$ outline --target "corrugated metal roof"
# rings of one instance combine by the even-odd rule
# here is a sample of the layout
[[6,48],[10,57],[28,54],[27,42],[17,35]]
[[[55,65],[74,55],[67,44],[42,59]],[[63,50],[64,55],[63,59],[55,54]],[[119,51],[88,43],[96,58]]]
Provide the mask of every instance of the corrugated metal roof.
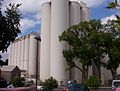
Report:
[[2,72],[3,71],[10,71],[10,72],[14,70],[17,66],[3,66],[0,68]]

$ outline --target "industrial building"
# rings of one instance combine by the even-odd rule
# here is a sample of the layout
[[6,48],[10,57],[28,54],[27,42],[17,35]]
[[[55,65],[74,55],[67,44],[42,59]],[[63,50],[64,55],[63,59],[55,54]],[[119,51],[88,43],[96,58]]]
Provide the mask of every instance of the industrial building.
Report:
[[36,63],[39,67],[39,55],[40,49],[39,51],[40,47],[39,49],[40,43],[40,41],[36,39],[37,35],[36,37],[36,33],[32,33],[30,34],[16,39],[15,42],[10,45],[9,50],[9,60],[8,65],[12,65],[16,66],[16,65],[20,68],[22,73],[20,73],[24,76],[31,77],[35,78],[36,76]]
[[[35,39],[36,34],[33,33],[17,39],[16,40],[9,48],[9,65],[16,65],[23,71],[23,75],[30,77],[35,77],[36,75],[36,69],[38,74],[39,79],[40,79],[43,81],[51,76],[58,80],[59,81],[63,81],[65,82],[69,80],[69,79],[76,80],[79,82],[82,82],[82,73],[77,69],[73,68],[70,75],[68,70],[67,72],[65,69],[67,68],[67,64],[64,57],[63,58],[62,50],[68,47],[69,46],[65,43],[64,42],[60,43],[59,38],[59,37],[63,31],[64,31],[71,26],[77,24],[82,21],[88,21],[90,18],[89,8],[87,7],[85,3],[76,1],[74,0],[48,0],[41,5],[42,16],[41,27],[41,43],[39,40]],[[111,77],[110,72],[109,72],[104,69],[105,70],[101,71],[102,73],[106,72],[109,77],[104,74],[101,77],[103,81],[108,81]],[[92,67],[90,67],[89,70],[89,75],[92,75]],[[81,64],[78,66],[82,66]],[[37,65],[37,70],[36,68]]]
[[[44,80],[50,77],[51,76],[55,78],[59,81],[67,81],[69,78],[68,71],[65,71],[65,70],[67,67],[67,65],[62,53],[62,50],[65,48],[67,48],[67,45],[64,43],[60,43],[59,38],[60,34],[68,28],[73,25],[76,24],[80,23],[82,21],[89,20],[89,9],[86,5],[85,3],[81,2],[65,0],[53,0],[46,2],[41,5],[42,16],[41,31],[41,41],[40,64],[40,79]],[[76,70],[78,72],[74,73],[73,79],[77,80],[81,82],[81,74],[80,72]]]

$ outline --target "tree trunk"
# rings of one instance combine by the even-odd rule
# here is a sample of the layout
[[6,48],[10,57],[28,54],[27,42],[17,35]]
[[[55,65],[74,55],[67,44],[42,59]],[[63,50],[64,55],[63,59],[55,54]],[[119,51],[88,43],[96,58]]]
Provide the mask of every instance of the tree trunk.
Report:
[[93,75],[95,75],[99,77],[100,78],[101,78],[101,74],[100,67],[97,67],[97,66],[94,61],[92,61],[93,67]]

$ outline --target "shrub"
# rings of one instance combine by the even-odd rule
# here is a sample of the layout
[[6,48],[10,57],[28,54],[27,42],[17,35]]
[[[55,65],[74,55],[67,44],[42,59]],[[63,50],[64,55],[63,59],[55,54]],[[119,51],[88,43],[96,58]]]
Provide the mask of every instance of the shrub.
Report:
[[24,85],[24,83],[25,79],[21,77],[16,76],[12,81],[13,86],[16,87],[23,87]]
[[87,79],[85,83],[87,87],[88,86],[90,89],[98,89],[101,84],[101,82],[102,82],[100,78],[94,75],[93,75],[88,78],[90,79]]
[[43,82],[43,91],[54,91],[52,90],[58,87],[58,83],[57,80],[52,77],[50,77],[50,78],[45,80],[45,82]]

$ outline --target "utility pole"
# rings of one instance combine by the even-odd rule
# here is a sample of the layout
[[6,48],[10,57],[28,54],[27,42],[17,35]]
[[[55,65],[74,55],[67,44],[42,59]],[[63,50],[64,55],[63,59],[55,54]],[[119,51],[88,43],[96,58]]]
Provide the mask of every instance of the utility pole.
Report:
[[41,40],[39,36],[35,37],[34,37],[37,41],[37,52],[36,65],[36,91],[37,91],[37,85],[38,73],[38,53],[39,55],[38,51],[39,43]]

